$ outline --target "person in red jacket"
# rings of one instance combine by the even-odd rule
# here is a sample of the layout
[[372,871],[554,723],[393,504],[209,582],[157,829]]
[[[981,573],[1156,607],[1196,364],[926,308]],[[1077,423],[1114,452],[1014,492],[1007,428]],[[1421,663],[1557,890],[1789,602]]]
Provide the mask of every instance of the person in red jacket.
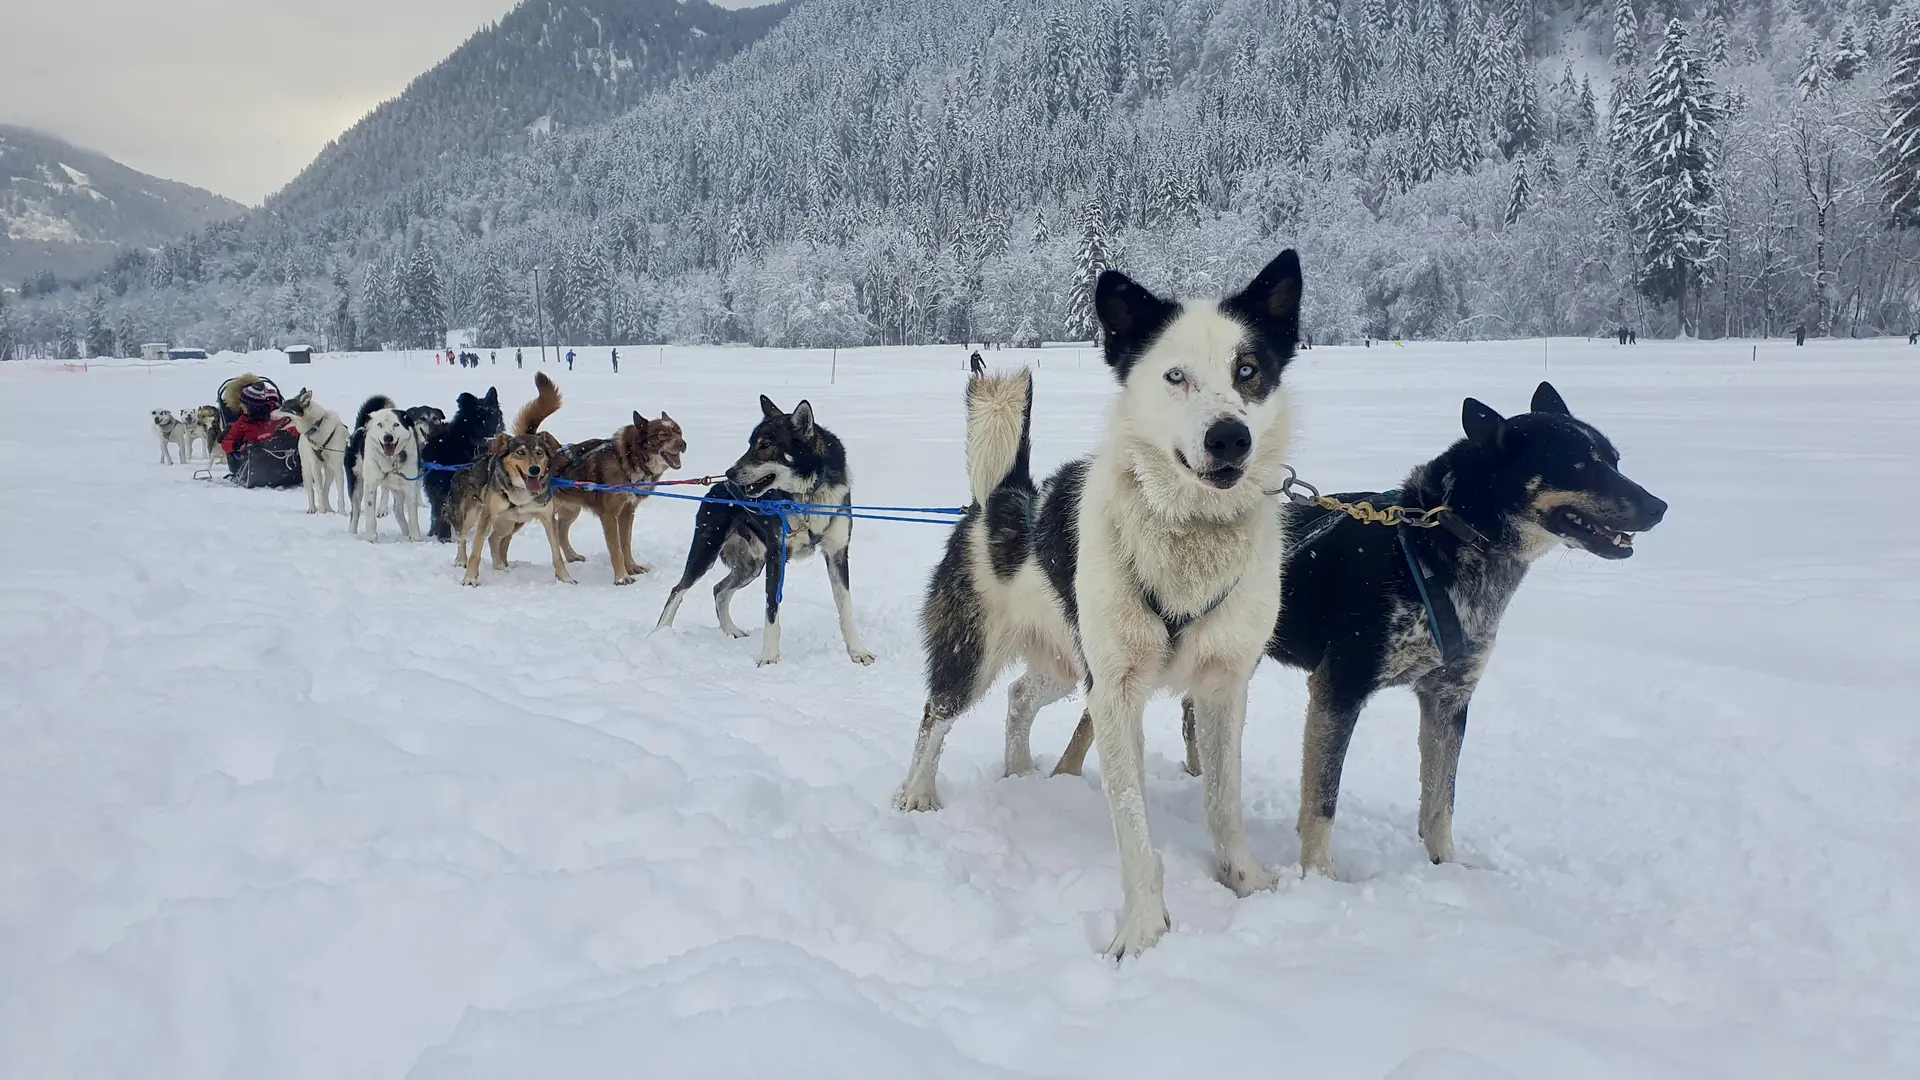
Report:
[[281,398],[274,388],[265,382],[253,382],[241,388],[239,397],[244,406],[244,414],[235,421],[221,440],[222,449],[230,457],[245,446],[264,441],[282,433],[294,431],[291,420],[285,417],[275,417],[271,414],[281,403]]

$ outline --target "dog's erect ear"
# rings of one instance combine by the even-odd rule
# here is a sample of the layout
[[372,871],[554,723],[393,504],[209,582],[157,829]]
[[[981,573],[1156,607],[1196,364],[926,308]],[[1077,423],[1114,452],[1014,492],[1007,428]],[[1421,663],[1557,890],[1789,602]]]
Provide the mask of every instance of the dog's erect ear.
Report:
[[638,410],[632,412],[632,426],[639,430],[644,431],[647,426],[647,422]]
[[760,405],[765,419],[778,419],[787,415],[766,396],[762,395],[760,399]]
[[499,399],[497,388],[490,387],[485,399],[488,404],[497,406]]
[[458,395],[456,402],[456,409],[461,410],[466,409],[479,404],[479,400],[469,393],[463,392]]
[[1499,448],[1506,426],[1506,421],[1499,413],[1476,399],[1469,397],[1463,401],[1462,423],[1465,434],[1474,446],[1484,448]]
[[1107,269],[1101,273],[1095,285],[1094,306],[1103,331],[1103,349],[1106,362],[1120,379],[1124,379],[1132,364],[1143,350],[1181,311],[1179,304],[1162,300],[1121,272]]
[[495,455],[505,452],[512,437],[503,432],[494,436],[489,446],[489,453]]
[[1571,411],[1555,388],[1549,383],[1544,381],[1539,384],[1532,398],[1531,411],[1539,413],[1551,413],[1571,416]]
[[541,431],[539,435],[541,444],[550,455],[561,453],[562,445],[551,432]]
[[811,438],[815,429],[813,409],[808,401],[802,400],[791,415],[791,424],[800,438]]
[[1238,294],[1223,302],[1222,307],[1241,316],[1258,329],[1278,348],[1290,355],[1298,339],[1299,315],[1302,291],[1302,273],[1296,250],[1287,249],[1274,259]]

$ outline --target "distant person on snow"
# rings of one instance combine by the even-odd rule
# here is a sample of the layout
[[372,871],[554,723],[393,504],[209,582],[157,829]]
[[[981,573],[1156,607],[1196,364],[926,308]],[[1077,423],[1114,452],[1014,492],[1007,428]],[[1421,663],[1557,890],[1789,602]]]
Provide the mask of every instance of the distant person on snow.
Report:
[[978,351],[972,352],[969,360],[971,375],[974,377],[980,377],[984,375],[986,371],[986,367],[984,359]]
[[524,364],[524,350],[516,347],[515,354],[516,368],[523,368]]
[[497,350],[490,350],[490,366],[497,366]]
[[1616,335],[1618,345],[1625,346],[1628,342],[1628,328],[1623,324],[1617,328]]
[[575,357],[575,352],[571,349],[569,349],[565,358],[570,372],[573,368]]
[[1920,330],[1909,334],[1909,345],[1920,345]]
[[616,348],[612,350],[610,355],[613,373],[618,373],[618,350]]
[[1806,337],[1806,329],[1803,323],[1796,325],[1794,333],[1796,346],[1804,346]]
[[1637,331],[1632,328],[1628,328],[1628,345],[1637,345]]

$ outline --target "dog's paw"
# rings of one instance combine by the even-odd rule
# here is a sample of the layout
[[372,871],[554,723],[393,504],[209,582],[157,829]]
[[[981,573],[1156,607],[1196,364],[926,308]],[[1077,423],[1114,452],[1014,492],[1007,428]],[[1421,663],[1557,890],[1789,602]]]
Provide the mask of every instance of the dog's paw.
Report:
[[565,561],[570,562],[583,562],[587,561],[587,557],[576,553],[565,557]]
[[779,656],[777,653],[770,656],[764,654],[756,660],[756,666],[763,667],[774,665],[779,662]]
[[652,572],[654,568],[648,565],[635,564],[631,566],[632,572],[636,575],[644,575]]
[[631,576],[619,576],[614,579],[615,586],[621,586],[630,585],[634,583],[636,579]]
[[466,587],[477,587],[481,585],[480,579],[475,578],[469,578],[462,581],[462,585]]
[[561,574],[556,576],[556,582],[571,585],[578,585],[577,580],[566,574]]
[[850,660],[856,664],[865,666],[874,664],[878,658],[874,654],[863,649],[850,649],[848,653]]
[[929,812],[942,810],[942,806],[935,790],[929,786],[923,789],[909,789],[904,787],[894,795],[893,807],[900,812]]
[[1228,866],[1221,869],[1218,879],[1242,900],[1255,893],[1272,889],[1277,883],[1277,877],[1257,863],[1248,863],[1241,866]]
[[1116,962],[1141,953],[1155,945],[1170,928],[1170,920],[1163,906],[1158,912],[1145,916],[1130,914],[1124,918],[1121,927],[1105,953]]
[[749,631],[736,627],[725,630],[728,636],[736,640],[745,638],[751,635]]

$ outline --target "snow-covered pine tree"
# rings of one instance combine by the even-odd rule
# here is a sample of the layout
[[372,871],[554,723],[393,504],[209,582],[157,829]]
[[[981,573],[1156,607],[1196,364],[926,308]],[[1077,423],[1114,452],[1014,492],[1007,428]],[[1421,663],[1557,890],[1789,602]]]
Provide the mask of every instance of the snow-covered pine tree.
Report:
[[1862,45],[1854,22],[1850,19],[1843,27],[1835,46],[1830,72],[1834,80],[1843,83],[1850,81],[1869,60],[1869,55]]
[[475,320],[480,346],[490,348],[505,347],[514,338],[513,298],[496,254],[485,259],[476,285],[475,296]]
[[111,355],[114,350],[114,332],[108,319],[104,292],[95,292],[89,300],[86,312],[86,348],[89,357],[98,358]]
[[1512,70],[1502,124],[1504,132],[1502,151],[1510,160],[1538,144],[1540,124],[1534,72],[1516,40],[1510,43]]
[[414,250],[407,264],[404,277],[404,294],[411,338],[415,347],[442,348],[446,345],[447,323],[444,293],[436,260],[428,247],[422,242]]
[[1097,199],[1089,199],[1084,205],[1081,220],[1081,234],[1075,262],[1075,282],[1069,310],[1068,333],[1075,340],[1097,338],[1098,325],[1093,303],[1095,285],[1102,271],[1108,268],[1108,238],[1102,206]]
[[1640,39],[1639,22],[1631,0],[1619,0],[1616,8],[1610,61],[1615,69],[1621,71],[1629,71],[1638,66]]
[[1894,56],[1892,69],[1885,83],[1883,105],[1886,127],[1880,139],[1878,160],[1880,167],[1879,183],[1894,223],[1902,228],[1920,228],[1920,12],[1909,12],[1903,22],[1902,46]]
[[55,336],[54,345],[55,359],[64,360],[79,360],[79,346],[74,317],[70,308],[63,307],[57,317],[54,328]]
[[1703,58],[1689,46],[1682,23],[1671,19],[1647,78],[1630,159],[1631,219],[1636,249],[1636,282],[1642,293],[1655,301],[1674,301],[1683,333],[1690,331],[1686,302],[1714,255],[1714,212],[1718,165],[1716,125],[1719,115],[1715,87],[1708,76]]
[[1804,50],[1796,78],[1796,83],[1800,97],[1804,99],[1824,93],[1829,83],[1830,75],[1827,65],[1821,55],[1818,43],[1810,42]]
[[6,362],[14,359],[18,333],[11,308],[8,303],[5,291],[0,291],[0,362]]
[[1051,234],[1048,222],[1043,208],[1036,207],[1034,213],[1034,220],[1030,238],[1032,246],[1037,247],[1042,246],[1050,242]]
[[1528,206],[1531,196],[1531,192],[1525,158],[1516,158],[1513,162],[1513,179],[1504,220],[1509,227],[1515,224]]
[[1153,20],[1155,24],[1149,43],[1144,62],[1143,82],[1150,93],[1163,93],[1172,86],[1172,47],[1170,34],[1163,18]]
[[350,284],[344,267],[337,263],[333,267],[330,283],[333,293],[333,309],[330,332],[330,347],[340,350],[354,350],[358,348],[358,334],[353,312]]

